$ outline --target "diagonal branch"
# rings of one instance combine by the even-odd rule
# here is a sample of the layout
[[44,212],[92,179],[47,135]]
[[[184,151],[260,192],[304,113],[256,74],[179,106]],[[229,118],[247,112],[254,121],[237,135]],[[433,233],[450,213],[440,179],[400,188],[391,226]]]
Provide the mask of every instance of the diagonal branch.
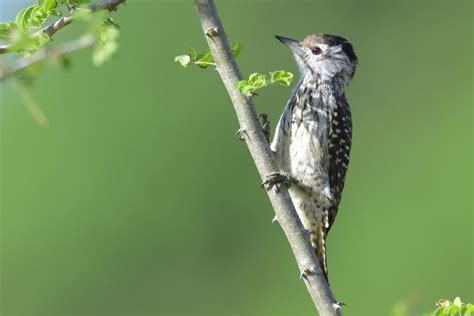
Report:
[[38,51],[31,55],[17,60],[9,66],[4,65],[0,63],[0,82],[10,77],[18,72],[31,66],[39,63],[52,57],[61,57],[66,54],[85,49],[92,47],[97,43],[97,39],[91,35],[86,35],[76,40],[62,44],[57,47],[51,48],[44,48]]
[[[255,108],[250,97],[243,96],[234,85],[243,78],[232,55],[226,35],[215,6],[213,0],[194,0],[197,11],[209,46],[216,63],[218,71],[230,97],[248,147],[260,175],[263,180],[270,174],[278,171],[273,155],[259,124]],[[282,187],[279,191],[269,190],[267,192],[279,222],[291,246],[300,271],[315,271],[305,275],[305,285],[320,315],[327,316],[342,315],[342,311],[325,279],[322,271],[316,259],[314,251],[310,244],[307,232],[298,217],[286,187]]]
[[[71,23],[74,19],[74,9],[69,14],[63,17],[51,24],[32,34],[31,37],[36,37],[42,34],[47,34],[50,38],[56,33]],[[110,11],[116,11],[119,5],[126,2],[126,0],[103,0],[98,3],[88,5],[89,10],[94,13],[95,12],[107,10]],[[0,44],[0,54],[7,53],[12,45],[10,44]]]

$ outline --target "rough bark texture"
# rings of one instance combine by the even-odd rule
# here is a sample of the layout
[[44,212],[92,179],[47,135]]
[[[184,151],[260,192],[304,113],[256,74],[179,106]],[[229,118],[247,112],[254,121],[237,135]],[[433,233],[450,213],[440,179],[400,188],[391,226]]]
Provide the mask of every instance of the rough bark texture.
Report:
[[[243,96],[235,86],[236,82],[242,80],[238,67],[232,54],[229,45],[223,26],[220,20],[213,0],[195,0],[195,5],[208,43],[217,66],[218,71],[232,101],[244,138],[263,182],[269,174],[279,171],[272,153],[259,124],[256,111],[250,97]],[[342,315],[341,309],[330,289],[317,262],[314,251],[310,244],[307,233],[298,217],[286,187],[282,186],[280,190],[268,190],[267,192],[276,214],[277,219],[287,238],[294,254],[300,271],[315,271],[311,273],[306,273],[304,277],[306,287],[320,315]]]

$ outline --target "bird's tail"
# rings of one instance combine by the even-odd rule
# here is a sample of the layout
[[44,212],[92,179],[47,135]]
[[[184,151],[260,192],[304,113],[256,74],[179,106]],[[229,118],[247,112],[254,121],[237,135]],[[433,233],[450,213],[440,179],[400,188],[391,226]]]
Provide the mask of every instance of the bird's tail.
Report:
[[315,249],[316,257],[322,270],[323,270],[327,283],[328,281],[328,268],[327,264],[326,245],[326,232],[322,224],[317,227],[316,231],[311,233],[310,237],[311,239],[312,247]]

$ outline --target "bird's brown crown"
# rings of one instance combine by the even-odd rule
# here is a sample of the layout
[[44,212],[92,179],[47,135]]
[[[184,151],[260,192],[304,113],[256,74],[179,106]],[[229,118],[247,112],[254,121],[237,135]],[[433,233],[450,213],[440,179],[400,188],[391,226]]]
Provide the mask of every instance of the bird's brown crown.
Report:
[[352,44],[346,39],[340,36],[327,34],[315,34],[305,37],[301,42],[301,48],[311,48],[320,44],[325,44],[329,46],[336,46],[341,45],[343,50],[352,62],[357,62],[357,57],[354,51]]

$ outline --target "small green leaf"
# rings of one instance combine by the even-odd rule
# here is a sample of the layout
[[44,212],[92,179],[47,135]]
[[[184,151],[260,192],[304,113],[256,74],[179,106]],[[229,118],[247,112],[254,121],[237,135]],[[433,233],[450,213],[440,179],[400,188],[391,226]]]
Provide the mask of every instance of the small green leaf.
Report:
[[469,303],[465,305],[467,306],[466,307],[467,311],[472,312],[474,312],[474,305]]
[[191,47],[187,49],[188,53],[188,54],[192,60],[195,60],[197,55],[196,50],[193,48]]
[[278,83],[283,85],[288,86],[292,83],[293,78],[293,74],[291,72],[287,72],[282,70],[278,71],[272,72],[269,74],[271,75],[270,79],[272,83]]
[[251,74],[247,80],[243,80],[238,82],[236,86],[242,94],[250,95],[256,90],[276,83],[288,86],[291,84],[293,78],[293,74],[282,70],[283,71],[276,71],[270,73],[269,80],[266,75],[255,73]]
[[53,11],[54,9],[58,7],[58,2],[55,0],[43,0],[44,4],[43,5],[44,10],[47,12]]
[[208,49],[196,55],[195,63],[198,67],[202,68],[206,68],[210,65],[215,65],[213,57]]
[[15,24],[17,25],[19,30],[24,31],[25,29],[26,24],[25,23],[25,15],[28,8],[23,8],[25,9],[20,10],[17,15],[15,20]]
[[73,13],[73,19],[76,20],[82,20],[86,21],[91,19],[92,15],[92,14],[91,10],[83,8],[76,8]]
[[450,316],[454,316],[459,313],[460,309],[457,305],[453,305],[453,306],[448,307],[446,311]]
[[97,44],[94,50],[93,55],[93,62],[95,66],[100,66],[108,60],[110,59],[113,54],[117,51],[118,45],[117,43],[113,41],[109,41],[109,42]]
[[236,59],[240,57],[241,49],[242,51],[243,45],[240,43],[236,42],[232,42],[230,45],[231,51],[233,55]]
[[434,315],[435,316],[444,316],[446,313],[445,312],[448,307],[449,309],[449,306],[445,307],[440,307],[435,310]]
[[0,40],[8,40],[12,31],[16,28],[16,24],[13,22],[3,22],[5,23],[0,23]]
[[181,66],[185,67],[185,68],[189,66],[191,62],[191,58],[190,55],[179,55],[181,56],[176,56],[174,60],[175,62],[179,62],[181,65]]
[[454,305],[458,307],[461,307],[462,306],[462,302],[460,298],[461,297],[456,297],[453,302]]

